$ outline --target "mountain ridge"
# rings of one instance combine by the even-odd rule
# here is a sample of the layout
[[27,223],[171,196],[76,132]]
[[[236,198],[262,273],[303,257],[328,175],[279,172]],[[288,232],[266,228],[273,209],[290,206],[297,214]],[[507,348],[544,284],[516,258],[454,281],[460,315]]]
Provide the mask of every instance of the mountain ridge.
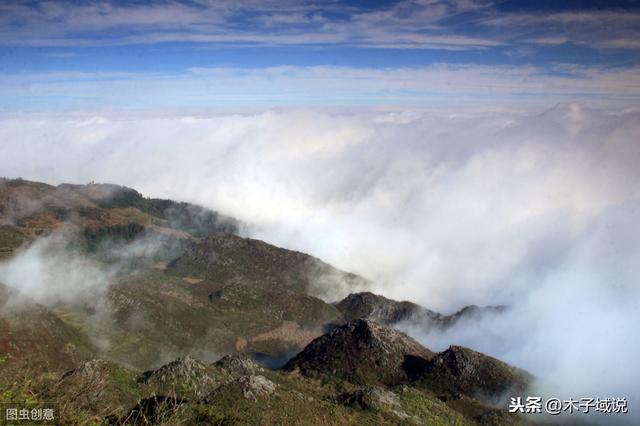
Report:
[[[0,305],[7,305],[23,288],[18,267],[40,267],[65,296],[55,299],[22,293],[22,311],[0,308],[0,326],[6,329],[0,340],[0,378],[9,385],[10,398],[27,401],[34,396],[59,403],[65,423],[145,424],[150,417],[157,423],[225,423],[252,424],[306,418],[325,424],[424,422],[469,424],[486,423],[478,416],[505,411],[476,398],[473,377],[452,374],[457,363],[428,349],[392,327],[408,320],[423,327],[444,326],[454,320],[410,302],[399,302],[366,292],[354,293],[331,305],[317,296],[317,291],[337,286],[358,289],[368,285],[368,280],[334,268],[318,258],[240,236],[241,223],[204,208],[167,200],[149,199],[130,188],[102,184],[53,186],[36,182],[0,179],[0,282]],[[71,272],[98,282],[77,298],[67,281],[75,279]],[[502,365],[465,351],[476,370],[502,371]],[[497,385],[510,382],[509,375],[497,374],[491,392],[505,389]],[[88,270],[69,271],[67,259],[75,259],[73,265]],[[53,238],[55,245],[46,250],[35,249]],[[470,307],[457,318],[483,311]],[[28,336],[34,341],[51,340],[52,345],[32,344]],[[442,357],[442,369],[429,363]],[[52,332],[37,327],[38,323],[49,324]],[[439,388],[444,380],[457,388]],[[263,361],[260,367],[251,357]]]

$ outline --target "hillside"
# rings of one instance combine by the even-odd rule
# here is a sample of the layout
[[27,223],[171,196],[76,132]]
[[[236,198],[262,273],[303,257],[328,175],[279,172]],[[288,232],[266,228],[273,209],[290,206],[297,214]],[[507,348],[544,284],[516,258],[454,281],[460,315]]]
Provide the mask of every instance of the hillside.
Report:
[[484,355],[465,349],[436,354],[390,326],[407,321],[427,327],[445,327],[460,317],[485,312],[472,307],[449,317],[408,302],[398,302],[370,293],[355,293],[332,305],[317,296],[339,288],[363,289],[368,280],[337,269],[311,256],[242,236],[242,223],[209,209],[175,201],[146,198],[133,189],[105,184],[51,186],[43,183],[0,179],[0,344],[1,402],[55,401],[66,424],[225,424],[288,423],[307,418],[310,424],[414,423],[433,424],[463,424],[486,423],[505,414],[495,399],[507,390],[523,391],[529,376]]
[[201,207],[166,200],[148,199],[131,189],[103,184],[53,186],[21,180],[0,181],[0,239],[4,244],[0,250],[9,258],[20,246],[28,253],[29,243],[51,235],[63,235],[62,244],[65,255],[106,264],[110,275],[101,297],[98,315],[95,307],[73,299],[48,306],[65,324],[107,342],[102,352],[114,359],[139,368],[150,368],[170,359],[191,353],[209,359],[238,350],[260,353],[270,357],[279,357],[299,349],[322,332],[325,325],[343,322],[341,312],[308,293],[314,276],[326,275],[337,280],[360,278],[337,270],[315,258],[237,235],[241,225],[236,221]]

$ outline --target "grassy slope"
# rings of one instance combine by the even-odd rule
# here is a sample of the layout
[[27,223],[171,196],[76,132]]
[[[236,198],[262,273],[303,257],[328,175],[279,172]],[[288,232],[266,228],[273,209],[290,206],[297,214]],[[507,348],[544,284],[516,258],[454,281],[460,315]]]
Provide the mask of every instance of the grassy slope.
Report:
[[[428,388],[400,387],[390,389],[392,402],[373,402],[364,407],[345,403],[339,396],[346,393],[375,394],[343,380],[325,382],[281,372],[265,371],[259,374],[277,385],[275,391],[266,395],[251,389],[254,373],[238,377],[222,372],[220,377],[226,377],[203,404],[195,397],[174,392],[189,390],[194,382],[179,378],[168,391],[165,383],[140,381],[140,374],[187,353],[210,361],[227,352],[257,352],[278,357],[299,349],[324,331],[324,326],[344,323],[343,315],[335,307],[307,294],[314,287],[310,277],[331,276],[358,286],[364,279],[338,271],[314,258],[227,233],[202,238],[211,231],[236,231],[238,224],[215,213],[182,203],[144,198],[133,190],[107,185],[55,186],[25,181],[0,181],[0,256],[11,256],[19,246],[64,226],[77,229],[80,243],[75,248],[105,263],[114,261],[103,253],[103,247],[118,247],[143,235],[164,236],[169,247],[156,258],[129,265],[106,293],[107,314],[96,320],[95,312],[81,304],[65,304],[49,309],[33,304],[21,311],[7,311],[0,319],[0,395],[3,401],[29,400],[54,401],[61,407],[67,424],[93,424],[110,415],[120,419],[136,402],[158,393],[173,398],[151,406],[164,406],[167,424],[287,424],[303,418],[310,424],[468,424],[470,418],[479,419],[475,411],[471,414],[467,403],[459,413],[454,403],[440,401]],[[91,357],[102,357],[106,361],[85,362]]]

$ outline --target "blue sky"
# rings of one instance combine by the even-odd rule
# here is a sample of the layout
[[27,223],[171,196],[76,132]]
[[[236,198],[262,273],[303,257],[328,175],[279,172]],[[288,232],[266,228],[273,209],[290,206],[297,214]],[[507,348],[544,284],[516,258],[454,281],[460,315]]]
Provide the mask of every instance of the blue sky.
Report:
[[596,98],[610,102],[635,102],[638,95],[640,48],[640,2],[634,1],[513,1],[455,0],[345,1],[221,1],[193,0],[145,2],[29,1],[4,1],[0,7],[0,101],[1,109],[49,109],[187,107],[252,105],[421,104],[442,101],[548,99]]

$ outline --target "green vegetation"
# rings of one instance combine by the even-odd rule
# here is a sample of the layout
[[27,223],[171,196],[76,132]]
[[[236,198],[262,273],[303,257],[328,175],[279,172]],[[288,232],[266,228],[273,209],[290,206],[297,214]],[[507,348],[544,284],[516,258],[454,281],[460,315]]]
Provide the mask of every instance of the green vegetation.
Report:
[[[203,425],[305,424],[314,425],[409,424],[497,424],[521,421],[477,398],[481,393],[495,394],[515,385],[525,385],[530,376],[496,360],[460,347],[436,355],[397,330],[362,318],[378,311],[388,323],[417,314],[437,317],[425,308],[361,293],[333,306],[314,296],[320,282],[359,285],[367,280],[336,269],[308,255],[237,236],[238,223],[215,212],[185,203],[146,198],[133,189],[102,184],[52,186],[20,180],[3,182],[0,191],[0,256],[11,256],[17,247],[64,228],[65,238],[57,251],[87,259],[110,285],[75,298],[37,302],[0,283],[0,402],[32,404],[55,403],[62,417],[59,423],[75,425],[120,424]],[[281,371],[258,366],[247,354],[280,365],[299,352]]]

